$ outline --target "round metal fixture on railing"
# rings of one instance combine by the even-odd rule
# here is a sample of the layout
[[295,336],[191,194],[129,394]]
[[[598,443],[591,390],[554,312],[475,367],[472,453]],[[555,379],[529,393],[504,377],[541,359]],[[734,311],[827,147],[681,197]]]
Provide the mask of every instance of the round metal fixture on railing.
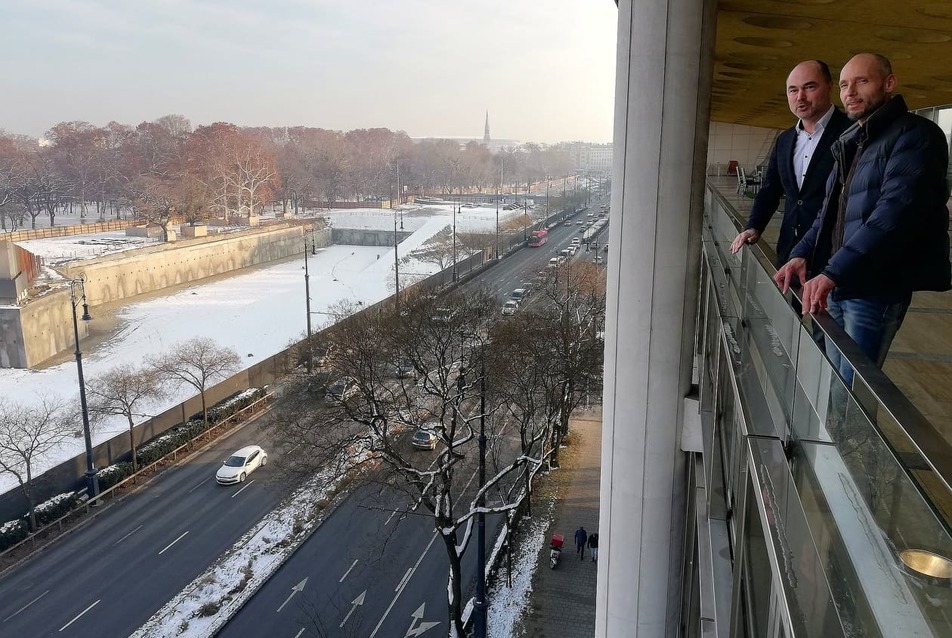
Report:
[[923,549],[906,549],[899,552],[899,557],[906,568],[918,576],[922,576],[945,583],[952,583],[952,561],[948,558]]

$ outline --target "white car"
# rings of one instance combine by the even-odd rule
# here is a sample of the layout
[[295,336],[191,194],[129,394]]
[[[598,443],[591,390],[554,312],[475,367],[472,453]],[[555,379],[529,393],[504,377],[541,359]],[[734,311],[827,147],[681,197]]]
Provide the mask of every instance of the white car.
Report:
[[222,467],[216,472],[216,481],[220,484],[224,485],[244,482],[248,475],[259,467],[267,465],[268,456],[260,446],[252,445],[241,448],[225,460]]
[[513,300],[507,300],[502,309],[502,315],[507,316],[511,316],[515,314],[519,306],[517,302]]

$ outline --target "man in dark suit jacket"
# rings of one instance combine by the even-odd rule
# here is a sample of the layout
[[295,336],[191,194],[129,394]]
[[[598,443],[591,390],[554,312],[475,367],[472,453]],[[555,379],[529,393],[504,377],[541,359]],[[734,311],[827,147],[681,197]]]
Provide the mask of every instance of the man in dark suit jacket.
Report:
[[847,116],[832,105],[833,83],[829,67],[823,61],[812,60],[799,63],[791,72],[785,84],[790,111],[800,119],[796,125],[783,131],[772,148],[766,173],[750,213],[745,229],[732,242],[731,251],[736,254],[744,244],[756,243],[778,207],[781,196],[785,195],[785,209],[776,248],[778,267],[786,263],[793,247],[811,227],[823,204],[826,181],[833,168],[832,143],[852,124]]

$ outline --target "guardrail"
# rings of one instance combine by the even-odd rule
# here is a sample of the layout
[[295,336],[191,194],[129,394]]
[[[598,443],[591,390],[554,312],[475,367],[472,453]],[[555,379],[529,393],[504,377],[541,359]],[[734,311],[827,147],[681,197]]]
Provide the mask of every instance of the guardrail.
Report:
[[52,541],[64,531],[66,525],[82,515],[88,515],[92,508],[99,507],[107,501],[114,500],[120,496],[120,491],[146,477],[150,478],[159,472],[160,467],[175,463],[182,453],[191,454],[197,445],[218,439],[228,430],[251,417],[264,411],[274,393],[268,392],[257,400],[201,432],[181,446],[177,448],[150,464],[140,467],[136,472],[103,491],[93,500],[85,500],[59,518],[28,534],[26,538],[0,552],[0,564],[16,551],[30,545],[30,552],[35,551],[39,543]]

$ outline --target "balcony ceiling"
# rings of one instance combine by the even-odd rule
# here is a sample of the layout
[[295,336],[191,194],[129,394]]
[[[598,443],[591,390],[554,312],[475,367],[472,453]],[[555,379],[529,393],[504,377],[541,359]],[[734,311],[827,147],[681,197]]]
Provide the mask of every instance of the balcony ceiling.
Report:
[[[831,66],[835,82],[844,63],[855,53],[866,51],[885,54],[892,61],[901,92],[911,109],[952,103],[952,0],[719,0],[718,9],[711,120],[715,121],[776,128],[789,127],[794,120],[785,100],[784,83],[791,68],[803,59],[820,58]],[[834,104],[842,107],[834,88]]]

